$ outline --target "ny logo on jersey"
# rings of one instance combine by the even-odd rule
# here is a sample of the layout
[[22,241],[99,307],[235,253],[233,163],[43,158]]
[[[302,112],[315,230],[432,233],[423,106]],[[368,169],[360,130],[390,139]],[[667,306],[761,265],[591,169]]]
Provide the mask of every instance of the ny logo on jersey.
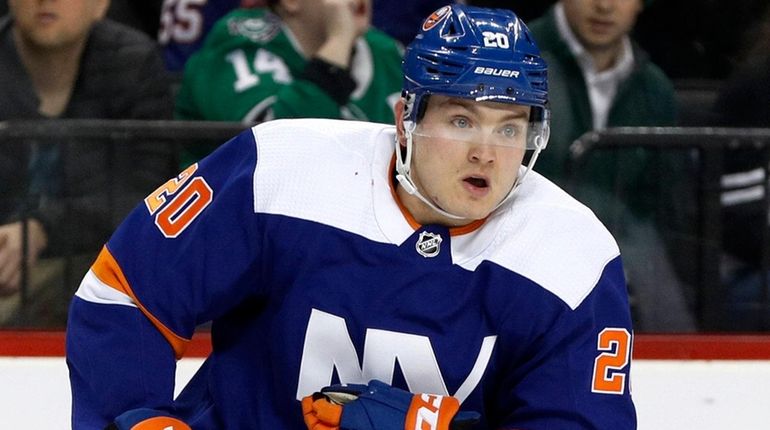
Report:
[[[318,310],[313,308],[308,325],[302,355],[296,395],[297,401],[331,384],[335,368],[341,383],[364,384],[375,378],[387,383],[392,383],[396,362],[399,364],[410,391],[449,395],[429,338],[412,334],[376,329],[367,329],[364,347],[362,366],[359,366],[359,359],[343,318]],[[483,340],[475,362],[463,383],[453,395],[462,403],[479,383],[489,362],[497,336],[487,336]]]

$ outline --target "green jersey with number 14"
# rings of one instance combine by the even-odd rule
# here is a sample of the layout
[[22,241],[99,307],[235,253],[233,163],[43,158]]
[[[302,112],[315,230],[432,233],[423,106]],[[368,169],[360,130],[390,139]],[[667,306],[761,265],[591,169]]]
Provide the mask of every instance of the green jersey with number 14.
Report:
[[403,50],[398,42],[381,32],[373,29],[368,30],[355,44],[350,71],[356,87],[347,103],[341,106],[327,93],[313,82],[300,78],[308,60],[291,33],[278,16],[266,9],[238,9],[228,14],[216,23],[201,49],[188,60],[177,100],[176,114],[179,119],[256,122],[279,118],[305,117],[354,119],[393,124],[393,107],[400,94],[402,81],[401,62]]

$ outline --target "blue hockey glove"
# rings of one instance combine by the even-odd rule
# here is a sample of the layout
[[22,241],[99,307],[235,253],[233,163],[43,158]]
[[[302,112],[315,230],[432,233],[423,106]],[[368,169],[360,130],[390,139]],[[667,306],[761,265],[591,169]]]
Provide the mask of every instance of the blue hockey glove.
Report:
[[128,411],[117,417],[114,422],[108,425],[104,430],[192,430],[187,424],[176,418],[170,415],[157,410],[145,408],[141,408]]
[[367,385],[350,384],[346,385],[333,385],[302,399],[302,406],[305,422],[309,430],[463,430],[468,429],[479,420],[480,415],[475,412],[459,412],[459,401],[454,397],[431,394],[416,394],[395,388],[377,380],[373,380]]

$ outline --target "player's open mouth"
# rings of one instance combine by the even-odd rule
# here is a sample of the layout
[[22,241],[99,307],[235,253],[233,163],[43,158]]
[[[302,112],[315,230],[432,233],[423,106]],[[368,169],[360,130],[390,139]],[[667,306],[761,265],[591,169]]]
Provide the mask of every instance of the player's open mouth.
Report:
[[486,179],[478,177],[469,177],[464,179],[464,181],[478,188],[486,188],[488,187],[488,183]]

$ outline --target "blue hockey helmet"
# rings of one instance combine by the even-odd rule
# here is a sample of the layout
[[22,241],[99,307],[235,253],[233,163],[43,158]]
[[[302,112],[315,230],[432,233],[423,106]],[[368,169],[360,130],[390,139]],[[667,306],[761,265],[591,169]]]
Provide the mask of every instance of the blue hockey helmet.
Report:
[[490,9],[454,4],[439,8],[423,22],[420,32],[406,50],[402,66],[404,75],[403,94],[408,104],[404,119],[415,123],[419,120],[424,108],[424,96],[432,94],[486,101],[521,104],[534,107],[534,115],[542,117],[547,115],[547,67],[527,27],[512,11],[503,9]]

